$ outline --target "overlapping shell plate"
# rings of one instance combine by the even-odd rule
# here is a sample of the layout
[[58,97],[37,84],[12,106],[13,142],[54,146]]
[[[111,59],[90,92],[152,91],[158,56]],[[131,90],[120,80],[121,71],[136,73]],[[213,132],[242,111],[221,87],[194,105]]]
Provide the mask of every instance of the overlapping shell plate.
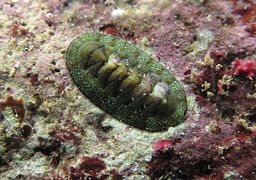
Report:
[[153,58],[132,44],[120,38],[98,33],[86,33],[79,36],[72,41],[67,50],[66,57],[66,63],[71,77],[78,88],[90,101],[109,114],[122,122],[143,130],[154,131],[162,131],[167,130],[170,126],[175,126],[183,122],[187,107],[186,95],[179,81],[162,65]]

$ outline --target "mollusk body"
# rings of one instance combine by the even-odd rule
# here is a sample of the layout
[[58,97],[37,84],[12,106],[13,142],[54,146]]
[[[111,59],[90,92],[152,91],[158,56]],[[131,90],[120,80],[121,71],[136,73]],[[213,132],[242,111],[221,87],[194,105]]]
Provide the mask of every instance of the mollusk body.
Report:
[[187,107],[187,103],[185,93],[179,81],[162,65],[153,58],[132,44],[120,38],[98,33],[85,33],[74,39],[69,46],[66,53],[67,67],[72,79],[80,91],[92,102],[101,109],[122,122],[140,129],[154,132],[167,130],[170,126],[175,126],[183,122]]

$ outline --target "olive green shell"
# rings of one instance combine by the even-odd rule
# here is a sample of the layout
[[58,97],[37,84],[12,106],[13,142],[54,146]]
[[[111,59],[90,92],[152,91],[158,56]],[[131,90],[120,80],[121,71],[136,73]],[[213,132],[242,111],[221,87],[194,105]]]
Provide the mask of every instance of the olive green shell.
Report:
[[187,106],[186,96],[182,86],[168,70],[156,60],[132,44],[120,38],[100,33],[85,33],[75,38],[68,47],[66,54],[66,63],[71,77],[78,89],[92,102],[101,109],[122,122],[140,129],[154,132],[167,130],[170,126],[175,126],[183,122],[184,116],[186,112]]

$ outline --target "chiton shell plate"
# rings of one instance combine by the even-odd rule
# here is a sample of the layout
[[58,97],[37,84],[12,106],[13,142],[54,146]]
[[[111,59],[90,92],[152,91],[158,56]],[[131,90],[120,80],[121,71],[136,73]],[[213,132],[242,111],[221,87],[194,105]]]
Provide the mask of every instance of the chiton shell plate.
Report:
[[100,33],[93,32],[80,35],[71,42],[66,52],[66,64],[71,77],[73,81],[80,91],[93,103],[101,109],[120,121],[136,128],[143,130],[155,132],[167,130],[170,127],[178,125],[184,121],[184,117],[187,109],[187,102],[184,90],[180,82],[161,64],[158,61],[141,50],[133,44],[120,38]]

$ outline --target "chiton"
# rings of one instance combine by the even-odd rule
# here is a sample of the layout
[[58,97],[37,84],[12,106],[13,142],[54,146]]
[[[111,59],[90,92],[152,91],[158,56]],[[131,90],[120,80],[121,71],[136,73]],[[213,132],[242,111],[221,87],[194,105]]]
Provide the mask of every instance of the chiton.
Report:
[[147,54],[131,43],[120,38],[95,32],[83,34],[75,38],[70,44],[66,52],[66,62],[71,78],[80,91],[93,103],[101,109],[120,121],[139,129],[155,132],[167,130],[170,126],[175,126],[183,122],[187,107],[186,95],[181,84],[165,67],[152,57]]

